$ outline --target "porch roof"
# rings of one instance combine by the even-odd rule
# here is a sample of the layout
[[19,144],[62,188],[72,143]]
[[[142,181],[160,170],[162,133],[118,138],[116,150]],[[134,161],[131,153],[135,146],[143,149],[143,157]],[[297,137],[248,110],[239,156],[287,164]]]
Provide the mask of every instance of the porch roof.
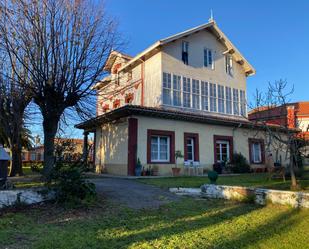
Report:
[[[192,122],[203,123],[225,126],[236,127],[261,129],[265,129],[265,125],[250,121],[245,118],[241,117],[225,116],[217,115],[213,113],[205,113],[205,114],[189,112],[187,111],[166,109],[162,107],[160,108],[150,107],[146,107],[134,105],[126,105],[116,109],[109,112],[86,121],[75,125],[76,128],[81,129],[88,131],[94,131],[99,126],[105,123],[107,123],[123,118],[134,115],[141,116],[146,116],[155,118],[170,119]],[[275,125],[268,125],[268,127],[278,130],[278,128],[282,131],[286,130]],[[299,130],[294,129],[295,133]]]

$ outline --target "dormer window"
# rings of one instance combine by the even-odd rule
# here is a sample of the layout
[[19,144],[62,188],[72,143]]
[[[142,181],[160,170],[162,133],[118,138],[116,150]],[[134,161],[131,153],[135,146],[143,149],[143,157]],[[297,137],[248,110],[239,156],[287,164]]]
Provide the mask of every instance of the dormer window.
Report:
[[204,50],[204,66],[210,68],[210,69],[214,69],[213,53],[214,52],[210,49],[206,48]]
[[185,41],[182,41],[182,60],[184,64],[188,65],[188,54],[189,42]]
[[226,68],[226,73],[230,75],[231,76],[233,76],[233,60],[232,55],[229,54],[225,56]]

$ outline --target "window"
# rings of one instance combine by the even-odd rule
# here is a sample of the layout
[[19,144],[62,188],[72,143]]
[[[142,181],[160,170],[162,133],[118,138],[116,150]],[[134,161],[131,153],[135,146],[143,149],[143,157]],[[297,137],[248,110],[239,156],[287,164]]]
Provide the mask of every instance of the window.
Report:
[[127,104],[131,104],[132,103],[134,98],[134,94],[132,93],[128,93],[125,97],[125,103]]
[[206,110],[207,111],[209,110],[208,95],[208,83],[203,81],[201,81],[201,96],[202,110]]
[[231,76],[233,76],[233,60],[232,55],[227,55],[225,56],[226,68],[226,73],[230,75]]
[[193,138],[189,138],[186,140],[187,156],[187,160],[190,161],[194,161],[194,140]]
[[30,155],[30,161],[36,161],[36,153],[35,152],[31,152]]
[[151,139],[151,161],[154,162],[168,162],[170,154],[169,153],[170,141],[168,136],[152,136]]
[[233,114],[235,115],[239,115],[239,93],[238,89],[233,89]]
[[196,80],[192,79],[192,108],[199,109],[200,109],[200,87],[199,80]]
[[147,163],[175,163],[175,133],[171,131],[153,130],[148,130],[147,133]]
[[169,105],[173,104],[171,102],[171,74],[167,73],[163,73],[163,104]]
[[226,113],[228,114],[232,114],[232,92],[230,87],[226,87],[225,89],[226,105]]
[[183,41],[182,44],[182,60],[184,64],[188,65],[188,56],[189,42]]
[[246,100],[245,91],[241,90],[240,91],[240,115],[245,116],[246,116]]
[[199,141],[198,134],[194,133],[184,133],[184,160],[187,161],[199,161]]
[[217,98],[216,89],[216,85],[212,83],[209,83],[210,91],[210,111],[215,112],[217,111]]
[[218,85],[218,112],[223,113],[225,112],[224,99],[224,86]]
[[214,135],[214,161],[215,163],[220,162],[232,161],[233,147],[233,137],[231,136],[222,136]]
[[173,75],[173,105],[176,106],[181,106],[181,77],[176,75]]
[[224,162],[229,161],[230,157],[229,152],[229,141],[219,140],[216,143],[216,158],[217,162]]
[[264,163],[264,153],[265,155],[264,148],[264,141],[263,139],[259,139],[249,138],[249,150],[250,162],[254,164],[260,164]]
[[213,53],[212,50],[206,48],[205,50],[204,48],[204,66],[206,67],[210,67],[208,68],[214,69]]
[[190,108],[191,106],[191,91],[190,78],[183,77],[183,106],[186,107]]

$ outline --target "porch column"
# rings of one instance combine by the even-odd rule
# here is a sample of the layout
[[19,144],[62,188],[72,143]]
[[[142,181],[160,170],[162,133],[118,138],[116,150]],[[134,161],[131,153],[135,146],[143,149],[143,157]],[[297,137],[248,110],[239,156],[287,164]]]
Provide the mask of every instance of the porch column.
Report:
[[83,147],[83,151],[82,160],[85,162],[87,162],[88,156],[88,137],[89,133],[90,132],[86,131],[82,134],[84,135]]

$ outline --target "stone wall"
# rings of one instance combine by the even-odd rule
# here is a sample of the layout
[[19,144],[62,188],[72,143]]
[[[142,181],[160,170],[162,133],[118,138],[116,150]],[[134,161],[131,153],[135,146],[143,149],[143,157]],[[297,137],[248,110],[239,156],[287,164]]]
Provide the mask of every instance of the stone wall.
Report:
[[296,208],[309,208],[309,193],[300,192],[284,191],[265,189],[245,187],[232,186],[218,185],[206,184],[202,185],[200,189],[196,188],[171,188],[170,191],[180,195],[199,196],[201,197],[214,198],[233,200],[248,202],[254,202],[261,205],[265,205],[269,203],[284,205],[290,206]]
[[50,194],[45,196],[39,192],[43,189],[21,189],[19,190],[6,190],[0,191],[0,208],[2,208],[12,206],[19,203],[26,204],[33,204],[42,202],[47,200],[51,198]]

